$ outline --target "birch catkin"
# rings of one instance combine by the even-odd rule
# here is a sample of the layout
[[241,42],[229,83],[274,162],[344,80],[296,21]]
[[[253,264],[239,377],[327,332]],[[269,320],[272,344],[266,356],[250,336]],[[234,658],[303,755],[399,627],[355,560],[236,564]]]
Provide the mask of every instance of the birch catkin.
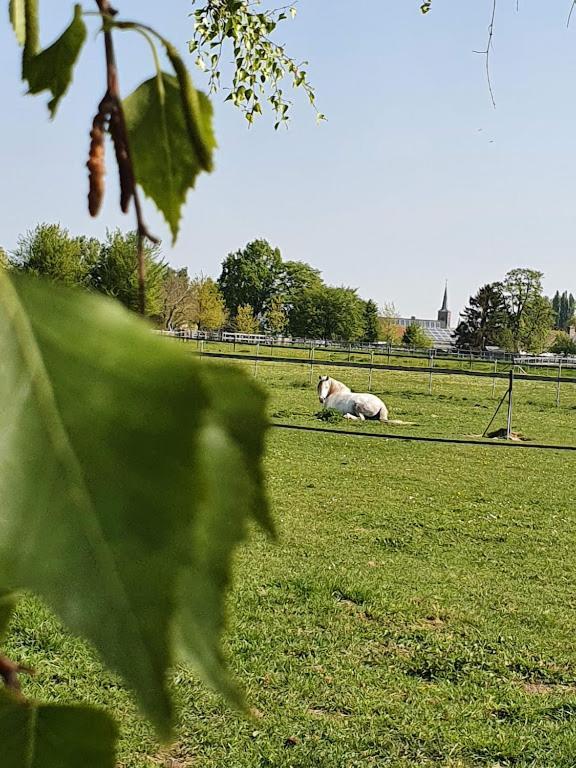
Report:
[[90,215],[94,217],[98,214],[103,201],[105,185],[104,181],[105,171],[105,128],[107,116],[103,111],[99,111],[93,121],[92,129],[90,134],[91,138],[89,157],[87,164],[89,171],[89,189],[88,202]]

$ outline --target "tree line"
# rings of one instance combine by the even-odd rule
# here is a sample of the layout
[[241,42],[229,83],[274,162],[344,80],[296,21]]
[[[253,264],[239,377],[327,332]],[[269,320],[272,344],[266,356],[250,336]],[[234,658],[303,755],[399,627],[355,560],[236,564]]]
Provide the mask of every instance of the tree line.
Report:
[[457,346],[464,348],[482,350],[492,346],[514,352],[523,351],[537,353],[549,348],[553,352],[571,354],[576,353],[576,345],[567,332],[574,321],[575,300],[572,294],[557,292],[552,300],[544,295],[542,285],[543,273],[533,269],[517,268],[508,272],[503,280],[484,285],[471,297],[456,329],[455,336]]
[[[280,250],[263,239],[257,239],[225,257],[217,280],[203,275],[190,276],[186,268],[174,269],[163,260],[159,246],[149,245],[145,248],[147,283],[147,314],[158,327],[169,329],[230,330],[240,332],[343,341],[381,341],[413,347],[431,347],[431,340],[416,322],[404,329],[397,325],[397,313],[393,304],[385,304],[380,311],[375,301],[362,299],[353,287],[326,285],[319,271],[306,262],[283,260]],[[509,271],[502,280],[484,285],[470,299],[455,332],[455,343],[459,348],[480,350],[492,346],[511,351],[542,352],[545,348],[558,353],[576,354],[576,344],[566,332],[574,321],[575,299],[572,293],[557,291],[551,300],[543,295],[541,271],[520,268]],[[104,241],[81,236],[75,237],[57,224],[41,224],[18,239],[16,249],[10,254],[0,249],[0,265],[40,275],[70,286],[75,285],[112,296],[134,311],[139,308],[139,287],[135,261],[136,233],[108,232]]]
[[[147,297],[147,315],[159,326],[167,329],[196,328],[200,330],[233,330],[243,333],[263,333],[348,341],[376,341],[380,336],[379,311],[375,302],[362,299],[354,288],[326,285],[318,270],[303,261],[283,261],[280,250],[261,239],[249,243],[242,249],[228,255],[223,261],[221,273],[217,280],[202,275],[191,277],[186,268],[174,269],[163,260],[158,246],[147,245],[145,249]],[[57,224],[41,224],[18,239],[16,249],[10,253],[0,250],[0,259],[8,267],[42,276],[69,286],[78,286],[114,297],[136,312],[139,306],[138,279],[134,255],[136,248],[136,233],[108,232],[104,242],[95,238],[75,237]]]

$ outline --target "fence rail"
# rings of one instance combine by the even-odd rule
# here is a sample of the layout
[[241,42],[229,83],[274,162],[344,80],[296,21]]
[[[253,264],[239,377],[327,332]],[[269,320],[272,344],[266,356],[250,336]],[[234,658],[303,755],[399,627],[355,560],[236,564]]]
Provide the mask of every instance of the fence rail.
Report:
[[435,349],[425,350],[417,348],[399,347],[384,343],[353,343],[343,346],[341,342],[337,342],[322,340],[285,337],[275,337],[263,334],[246,334],[217,331],[158,331],[163,335],[167,335],[187,341],[204,341],[237,345],[269,347],[277,349],[290,349],[306,351],[314,350],[353,355],[363,354],[379,357],[408,357],[416,359],[439,360],[475,363],[473,362],[499,363],[529,367],[539,367],[576,369],[576,356],[556,356],[552,355],[534,356],[515,354],[491,350],[474,352],[455,349],[451,350]]
[[[499,379],[509,380],[509,372],[467,370],[454,368],[444,368],[436,366],[428,366],[391,365],[374,362],[357,362],[341,360],[319,360],[312,358],[299,358],[256,354],[250,355],[243,353],[211,352],[202,349],[193,353],[205,357],[246,361],[252,361],[257,363],[295,364],[303,366],[317,367],[321,365],[332,367],[339,367],[359,369],[368,371],[373,370],[399,371],[430,375],[471,376],[480,378]],[[517,380],[536,382],[561,383],[576,384],[576,377],[548,376],[540,374],[518,373],[513,377]]]

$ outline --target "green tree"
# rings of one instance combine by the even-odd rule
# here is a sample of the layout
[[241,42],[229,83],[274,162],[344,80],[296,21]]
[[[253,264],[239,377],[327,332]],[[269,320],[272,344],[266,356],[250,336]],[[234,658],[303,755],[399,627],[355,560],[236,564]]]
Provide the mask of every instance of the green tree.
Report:
[[432,346],[432,342],[421,327],[416,323],[412,323],[406,327],[402,339],[402,344],[407,347],[414,348],[429,348]]
[[249,334],[257,334],[259,330],[259,324],[257,319],[254,314],[253,308],[248,304],[239,306],[238,308],[234,322],[235,330],[240,333]]
[[305,262],[295,261],[287,261],[283,264],[280,282],[281,284],[280,289],[286,303],[291,304],[293,300],[305,291],[316,288],[320,288],[324,284],[321,275],[320,271],[314,268]]
[[370,343],[375,342],[379,339],[380,328],[378,308],[375,302],[371,300],[364,301],[364,328],[363,339]]
[[171,330],[183,327],[189,327],[192,322],[192,285],[186,267],[178,270],[167,267],[161,291],[162,308],[160,314],[160,322],[165,329]]
[[513,348],[516,352],[521,350],[532,351],[538,348],[552,324],[552,309],[550,304],[542,295],[542,284],[543,272],[526,268],[517,268],[508,272],[503,281],[503,293],[506,303]]
[[509,325],[509,320],[506,303],[503,293],[503,287],[501,283],[491,283],[481,287],[475,296],[470,297],[469,304],[462,314],[462,318],[456,329],[455,334],[458,346],[474,349],[482,350],[489,346],[502,346],[505,339],[505,332]]
[[249,243],[245,248],[233,253],[229,254],[222,264],[222,270],[217,282],[223,296],[226,307],[231,316],[235,316],[240,306],[249,304],[258,318],[265,314],[273,297],[279,294],[283,267],[281,255],[278,248],[274,248],[265,240],[256,240]]
[[193,280],[191,284],[191,321],[197,325],[199,330],[206,330],[211,331],[221,329],[226,322],[227,316],[223,298],[219,289],[216,283],[212,278],[200,275]]
[[379,319],[379,339],[389,344],[397,344],[401,343],[403,334],[402,330],[398,324],[398,319],[399,315],[395,305],[391,302],[386,302],[382,308],[382,313]]
[[10,266],[9,258],[7,253],[4,249],[0,247],[0,268],[3,269],[8,269]]
[[[140,297],[138,273],[138,264],[136,258],[138,237],[136,231],[124,234],[117,230],[107,233],[106,241],[101,246],[99,256],[90,273],[90,284],[95,290],[117,299],[131,310],[138,311],[140,307]],[[144,248],[144,258],[146,277],[147,314],[151,316],[162,317],[164,310],[163,286],[166,278],[167,267],[161,259],[158,245],[149,244]]]
[[267,332],[275,336],[282,335],[287,328],[288,320],[287,314],[284,307],[283,299],[279,296],[273,298],[265,317],[265,328]]
[[568,330],[574,318],[575,304],[575,299],[573,295],[565,291],[561,294],[557,290],[551,302],[554,320],[554,328],[561,330]]
[[572,338],[569,334],[563,331],[557,333],[553,342],[549,347],[549,351],[561,355],[576,355],[576,340]]
[[292,335],[301,337],[320,338],[327,340],[354,341],[362,338],[364,330],[364,303],[353,288],[323,286],[303,292],[295,301],[289,317],[290,328]]
[[523,315],[518,342],[519,349],[534,353],[542,352],[546,347],[547,340],[553,323],[553,311],[549,299],[544,296],[537,296],[532,299],[528,310]]
[[20,271],[47,278],[65,285],[87,287],[90,282],[90,273],[99,255],[100,245],[97,240],[80,237],[72,237],[67,230],[56,224],[42,223],[18,239],[17,246],[10,259],[12,265]]

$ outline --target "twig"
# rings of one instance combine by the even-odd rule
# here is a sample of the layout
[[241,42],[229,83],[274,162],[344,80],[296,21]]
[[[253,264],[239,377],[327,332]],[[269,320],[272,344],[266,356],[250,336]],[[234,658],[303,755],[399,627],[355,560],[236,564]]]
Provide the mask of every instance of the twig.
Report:
[[571,20],[572,15],[574,11],[576,4],[576,0],[572,0],[572,2],[568,16],[567,21],[567,28],[569,28]]
[[17,663],[4,656],[0,655],[0,676],[3,680],[6,687],[16,694],[20,694],[21,690],[21,686],[19,678],[19,674],[22,673],[33,674],[32,670],[28,667]]
[[492,49],[493,43],[494,27],[496,10],[497,0],[493,0],[491,17],[488,29],[488,37],[486,49],[483,51],[474,51],[474,53],[480,54],[485,56],[485,64],[488,87],[492,104],[495,109],[496,105],[492,85],[490,71],[490,54]]
[[108,0],[95,0],[103,21],[106,56],[107,88],[105,100],[109,105],[109,131],[114,143],[119,172],[121,192],[121,207],[124,213],[128,210],[130,200],[134,201],[137,224],[137,254],[138,276],[139,310],[141,314],[145,314],[146,306],[145,272],[145,256],[144,243],[146,239],[157,245],[160,241],[150,233],[144,221],[138,188],[136,184],[124,112],[120,95],[116,60],[112,34],[107,24],[106,18],[114,17],[117,13]]

